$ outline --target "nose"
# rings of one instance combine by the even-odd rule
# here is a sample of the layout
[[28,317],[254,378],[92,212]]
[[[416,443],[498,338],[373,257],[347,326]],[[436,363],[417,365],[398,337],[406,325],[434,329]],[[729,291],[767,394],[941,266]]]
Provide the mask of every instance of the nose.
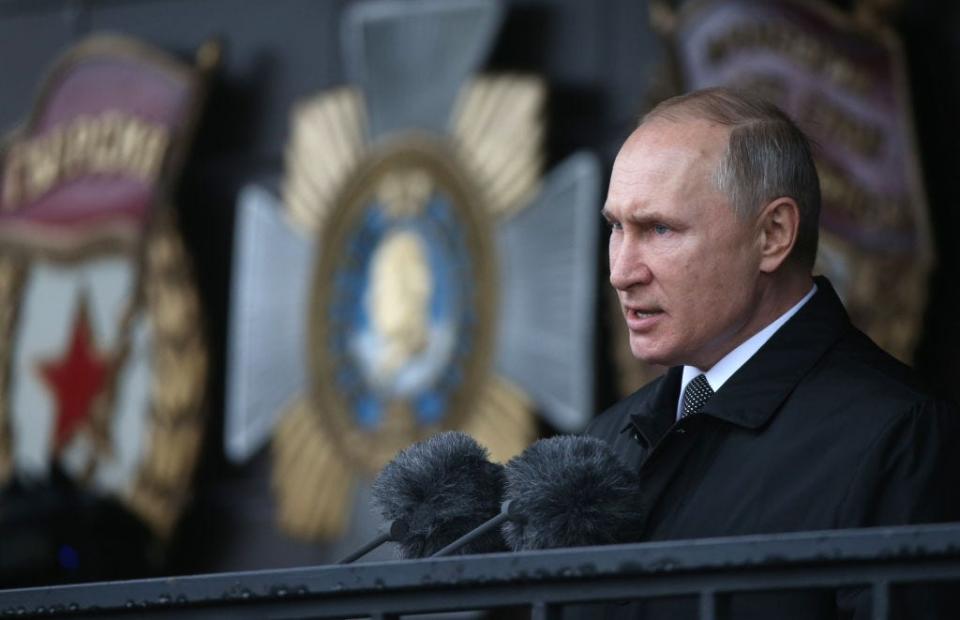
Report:
[[643,255],[642,246],[635,240],[627,239],[611,240],[609,252],[610,283],[616,290],[626,291],[635,286],[649,284],[652,279],[652,272]]

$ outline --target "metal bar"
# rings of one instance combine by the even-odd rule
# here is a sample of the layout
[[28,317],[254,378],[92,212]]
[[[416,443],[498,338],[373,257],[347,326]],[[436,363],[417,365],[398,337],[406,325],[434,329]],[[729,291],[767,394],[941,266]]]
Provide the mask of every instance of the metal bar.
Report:
[[373,611],[398,614],[527,605],[538,600],[549,605],[679,595],[699,595],[707,589],[719,595],[736,592],[799,588],[867,587],[879,581],[896,584],[960,579],[960,526],[942,525],[833,532],[807,533],[498,554],[157,579],[0,591],[0,614],[72,606],[81,612],[164,618],[175,614],[190,617],[307,617],[366,616]]
[[[262,618],[316,618],[368,616],[375,610],[398,614],[422,613],[491,608],[541,601],[554,605],[693,594],[711,588],[718,593],[806,588],[815,589],[863,585],[869,580],[845,565],[826,567],[812,565],[802,569],[783,571],[757,567],[732,576],[724,573],[663,574],[639,581],[633,576],[605,579],[583,576],[573,582],[557,580],[543,582],[512,582],[488,585],[468,583],[455,587],[445,584],[435,584],[413,589],[391,589],[369,592],[350,592],[342,596],[334,592],[293,595],[280,600],[261,596],[238,597],[220,601],[159,602],[155,600],[143,600],[128,592],[123,604],[93,608],[79,601],[79,608],[98,617],[106,615],[125,615],[138,618]],[[960,579],[960,560],[938,575],[945,579]],[[23,603],[27,611],[42,610],[36,614],[41,615],[54,605]],[[0,606],[0,615],[8,609]],[[925,572],[924,577],[938,577]]]
[[716,620],[716,592],[711,589],[700,591],[699,602],[699,620]]
[[872,597],[872,620],[887,620],[889,616],[889,599],[890,585],[889,581],[883,580],[877,580],[872,585],[871,591]]

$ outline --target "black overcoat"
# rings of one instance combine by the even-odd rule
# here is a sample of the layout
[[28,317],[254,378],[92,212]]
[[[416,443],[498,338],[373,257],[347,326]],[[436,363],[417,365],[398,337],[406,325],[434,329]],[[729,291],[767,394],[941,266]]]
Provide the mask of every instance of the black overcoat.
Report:
[[[643,540],[652,541],[960,520],[960,416],[954,406],[931,397],[908,368],[880,349],[852,324],[828,280],[817,277],[818,293],[773,335],[767,343],[720,388],[700,413],[675,422],[681,368],[676,367],[594,419],[587,432],[608,441],[627,464],[638,469],[650,505]],[[869,598],[863,590],[834,593],[780,593],[738,596],[729,602],[732,617],[807,618],[868,617]],[[695,601],[666,601],[645,607],[620,608],[624,615],[696,617]],[[936,617],[930,607],[917,607],[917,598],[903,598],[902,617]],[[955,609],[943,617],[959,617]]]

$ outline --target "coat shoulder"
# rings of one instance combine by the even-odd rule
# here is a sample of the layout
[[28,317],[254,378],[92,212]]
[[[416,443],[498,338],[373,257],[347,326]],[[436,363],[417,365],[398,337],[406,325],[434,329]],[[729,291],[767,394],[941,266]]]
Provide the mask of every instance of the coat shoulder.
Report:
[[875,443],[880,437],[904,424],[922,423],[934,411],[937,416],[960,417],[954,404],[936,397],[926,387],[922,378],[912,369],[886,352],[858,330],[851,328],[805,377],[796,387],[791,400],[796,406],[786,408],[807,422],[817,420],[862,448]]
[[865,403],[885,403],[889,405],[899,404],[906,407],[930,401],[932,397],[920,376],[911,368],[885,351],[859,330],[851,328],[813,372],[813,377],[836,383],[848,397],[857,399]]

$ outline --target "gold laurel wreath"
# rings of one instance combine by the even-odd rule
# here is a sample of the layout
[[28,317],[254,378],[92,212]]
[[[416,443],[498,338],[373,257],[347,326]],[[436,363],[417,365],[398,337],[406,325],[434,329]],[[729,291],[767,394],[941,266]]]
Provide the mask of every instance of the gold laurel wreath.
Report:
[[0,258],[0,336],[0,410],[0,485],[7,484],[13,472],[13,463],[12,434],[10,428],[10,399],[11,363],[13,359],[14,331],[19,315],[19,302],[26,273],[26,264],[22,257],[11,254],[2,254]]
[[201,309],[188,256],[174,222],[172,208],[160,209],[153,227],[147,237],[143,268],[143,299],[153,330],[151,361],[153,367],[148,432],[151,439],[131,490],[123,500],[162,537],[169,535],[188,499],[191,478],[200,452],[205,422],[203,401],[209,359],[201,327]]

